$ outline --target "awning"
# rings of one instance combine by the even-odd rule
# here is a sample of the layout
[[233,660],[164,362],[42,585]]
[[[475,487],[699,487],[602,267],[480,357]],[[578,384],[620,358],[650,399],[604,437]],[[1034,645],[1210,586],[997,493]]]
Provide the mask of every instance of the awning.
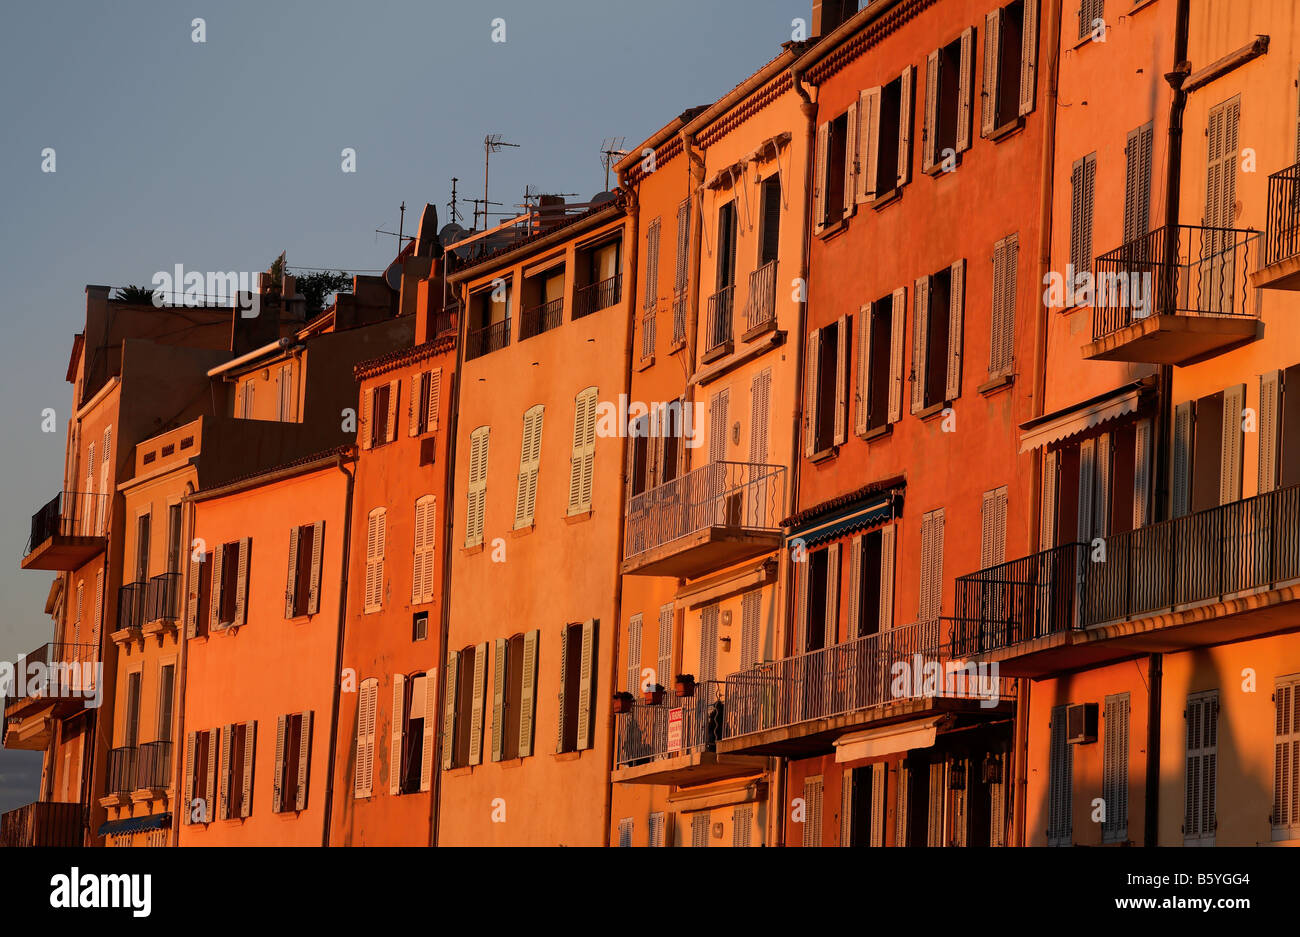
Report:
[[848,734],[834,741],[836,763],[843,763],[904,752],[933,746],[942,716],[936,716],[920,720]]
[[762,162],[776,157],[782,147],[786,146],[792,140],[792,133],[785,131],[763,141],[755,150],[748,155],[746,159],[751,162]]
[[804,527],[793,528],[787,538],[787,542],[797,539],[802,541],[806,547],[813,547],[888,522],[894,515],[894,493],[890,491],[876,495],[865,505],[851,505]]
[[172,816],[170,812],[158,814],[107,821],[99,826],[96,836],[115,835],[149,831],[166,828],[171,825]]
[[1138,410],[1142,391],[1147,385],[1142,381],[1137,381],[1079,403],[1021,424],[1022,434],[1020,448],[1021,453],[1037,449]]

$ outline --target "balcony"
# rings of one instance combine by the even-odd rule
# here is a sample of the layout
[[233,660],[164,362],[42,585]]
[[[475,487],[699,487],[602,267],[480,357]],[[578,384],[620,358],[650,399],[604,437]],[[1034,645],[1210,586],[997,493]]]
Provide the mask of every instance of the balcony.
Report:
[[619,302],[621,291],[621,273],[580,288],[575,292],[573,318],[578,319],[602,310]]
[[135,779],[139,750],[136,746],[124,746],[109,750],[105,795],[99,799],[102,806],[121,806],[129,803],[135,786]]
[[746,309],[746,340],[774,328],[776,324],[775,306],[776,284],[776,261],[770,261],[750,274],[748,303]]
[[782,537],[781,520],[785,496],[785,468],[781,466],[734,462],[713,462],[629,499],[625,521],[624,574],[692,578],[779,549]]
[[520,334],[521,341],[557,327],[563,322],[563,297],[539,305],[523,311],[521,319]]
[[1180,225],[1172,231],[1163,227],[1096,258],[1092,342],[1082,348],[1085,359],[1171,365],[1189,365],[1256,340],[1262,333],[1256,294],[1247,279],[1258,258],[1260,234],[1253,231]]
[[1293,291],[1300,290],[1300,162],[1269,176],[1268,184],[1268,209],[1262,268],[1251,275],[1251,284],[1256,287]]
[[114,641],[121,643],[140,638],[145,617],[148,581],[138,581],[120,586],[118,599],[117,629],[112,636]]
[[99,651],[96,645],[50,643],[20,657],[14,668],[14,686],[6,690],[4,748],[45,751],[51,739],[54,719],[96,704],[100,677]]
[[1004,673],[1032,677],[1154,652],[1171,652],[1211,644],[1248,639],[1299,628],[1295,604],[1300,594],[1300,487],[1289,487],[1109,537],[1101,554],[1088,544],[1070,544],[959,578],[955,591],[959,620],[953,636],[954,652],[1002,662]]
[[136,801],[156,799],[161,796],[171,787],[172,751],[172,742],[167,739],[145,743],[139,746],[134,780],[133,797]]
[[706,362],[723,356],[733,349],[733,334],[732,319],[735,289],[734,284],[725,287],[709,297],[707,308],[705,346],[702,360]]
[[23,569],[70,571],[80,568],[105,549],[107,539],[105,535],[109,500],[107,495],[82,492],[61,492],[32,516],[29,539],[21,565]]
[[36,802],[0,814],[0,847],[75,847],[83,845],[85,817],[85,812],[81,803]]
[[669,697],[660,705],[648,705],[635,701],[631,712],[618,715],[618,743],[614,782],[653,784],[695,784],[746,776],[765,770],[764,758],[718,755],[715,749],[725,730],[725,682],[705,681],[696,686],[694,696],[682,699]]
[[[727,678],[726,697],[728,701],[725,739],[718,746],[720,752],[794,757],[832,751],[834,739],[854,729],[891,724],[931,714],[1006,712],[1015,698],[1015,683],[993,674],[986,680],[965,669],[970,664],[953,656],[945,639],[948,622],[935,620],[911,624],[761,665]],[[933,681],[927,682],[926,665],[932,665]]]
[[180,616],[181,572],[173,571],[154,576],[148,581],[145,596],[142,627],[143,634],[153,634],[175,629]]
[[466,359],[471,360],[501,349],[507,347],[510,342],[510,319],[507,318],[487,326],[469,331],[466,342]]

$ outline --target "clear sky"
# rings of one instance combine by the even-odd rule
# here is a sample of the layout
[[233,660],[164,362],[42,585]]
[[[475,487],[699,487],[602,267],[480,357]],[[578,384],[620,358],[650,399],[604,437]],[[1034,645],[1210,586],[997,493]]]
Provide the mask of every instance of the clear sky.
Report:
[[[343,3],[338,1],[74,2],[6,3],[0,15],[0,336],[0,459],[0,661],[50,640],[50,620],[41,610],[53,573],[19,570],[31,514],[58,492],[72,387],[63,381],[73,336],[84,323],[84,285],[149,285],[154,272],[180,265],[199,271],[262,270],[283,250],[289,264],[360,271],[385,267],[397,244],[373,229],[396,230],[399,202],[406,201],[409,233],[426,201],[435,203],[445,224],[452,175],[463,198],[481,197],[485,132],[520,145],[493,158],[491,196],[510,205],[520,202],[525,185],[587,199],[605,186],[599,151],[606,138],[623,137],[630,148],[689,106],[713,102],[777,53],[795,17],[810,19],[811,0],[501,0]],[[41,411],[57,412],[58,432],[41,432]],[[341,172],[343,148],[356,150],[356,173]],[[206,43],[192,42],[194,17],[205,19]],[[55,173],[42,172],[42,150],[55,149]],[[493,19],[505,20],[505,42],[492,42]]]

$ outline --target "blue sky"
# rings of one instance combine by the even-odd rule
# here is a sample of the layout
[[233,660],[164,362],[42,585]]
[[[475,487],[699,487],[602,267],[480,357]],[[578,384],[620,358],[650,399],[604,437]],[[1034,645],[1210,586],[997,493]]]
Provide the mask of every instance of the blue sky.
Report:
[[[4,283],[0,378],[4,481],[0,496],[0,638],[0,659],[10,660],[50,638],[50,620],[40,611],[53,574],[18,570],[30,517],[59,487],[71,387],[63,381],[72,337],[84,320],[84,284],[147,285],[158,270],[259,270],[284,250],[289,264],[360,271],[385,267],[396,244],[372,229],[395,229],[403,199],[410,232],[426,200],[438,204],[442,224],[453,174],[465,199],[481,196],[484,134],[492,131],[521,146],[494,157],[491,195],[509,206],[520,201],[525,185],[589,197],[604,186],[599,150],[605,138],[623,136],[632,147],[687,107],[713,101],[777,53],[795,17],[810,18],[811,0],[742,0],[406,2],[125,2],[6,4],[0,25],[0,274]],[[60,432],[41,433],[41,410],[55,408]],[[344,147],[356,149],[356,173],[340,171]],[[43,148],[55,148],[55,173],[41,172]],[[492,19],[505,19],[506,42],[492,42]],[[192,42],[193,18],[206,22],[206,43]]]

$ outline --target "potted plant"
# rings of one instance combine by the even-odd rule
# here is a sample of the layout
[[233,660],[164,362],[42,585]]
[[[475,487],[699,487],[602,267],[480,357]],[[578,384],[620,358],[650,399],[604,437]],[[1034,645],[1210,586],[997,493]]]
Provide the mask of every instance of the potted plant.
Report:
[[694,675],[688,674],[680,674],[675,677],[675,693],[678,698],[690,698],[695,695],[696,683]]
[[631,713],[634,699],[631,693],[625,692],[613,693],[613,712],[617,714]]
[[657,706],[662,703],[664,694],[664,687],[658,683],[644,689],[643,694],[644,703],[649,706]]

